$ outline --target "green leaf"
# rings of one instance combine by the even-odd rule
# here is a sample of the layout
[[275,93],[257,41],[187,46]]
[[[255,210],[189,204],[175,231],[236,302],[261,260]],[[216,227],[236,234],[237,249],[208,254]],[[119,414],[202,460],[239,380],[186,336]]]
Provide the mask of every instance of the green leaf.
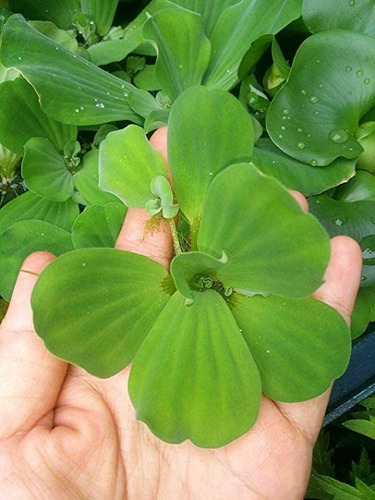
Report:
[[215,448],[226,444],[245,433],[254,423],[258,414],[261,390],[258,372],[252,357],[227,305],[217,292],[207,291],[197,294],[194,305],[185,307],[185,299],[177,292],[165,307],[134,360],[129,381],[129,393],[136,410],[138,419],[144,421],[155,435],[169,443],[180,443],[187,439],[200,447]]
[[367,172],[361,171],[357,171],[355,176],[348,183],[344,184],[336,189],[334,193],[334,197],[336,200],[348,202],[354,202],[358,201],[365,200],[375,201],[375,176]]
[[72,52],[78,53],[80,51],[84,51],[83,47],[79,47],[77,40],[72,31],[68,31],[60,29],[53,23],[48,21],[29,21],[29,24],[36,29],[59,44]]
[[375,202],[366,200],[362,201],[350,202],[340,201],[329,198],[326,193],[309,199],[309,207],[310,211],[321,223],[325,228],[331,237],[343,234],[351,237],[359,242],[365,237],[374,234],[375,218]]
[[82,11],[90,16],[95,22],[96,27],[98,35],[103,36],[107,34],[111,27],[113,22],[119,0],[107,0],[104,2],[101,0],[81,0],[81,7]]
[[362,250],[362,254],[363,262],[362,270],[361,285],[364,287],[372,286],[375,285],[375,234],[363,238],[359,243]]
[[124,129],[110,133],[100,146],[99,165],[99,184],[100,188],[117,196],[128,206],[135,208],[144,208],[147,201],[154,197],[150,189],[150,184],[153,178],[158,175],[166,175],[166,168],[162,155],[151,147],[143,129],[134,125],[130,125]]
[[262,382],[262,391],[271,399],[287,402],[303,401],[317,396],[325,391],[331,385],[332,381],[342,375],[345,370],[350,357],[351,343],[349,329],[344,320],[335,310],[323,303],[311,298],[300,300],[285,299],[273,296],[265,297],[253,296],[255,297],[236,296],[232,312],[243,334],[259,370]]
[[68,171],[63,158],[56,150],[49,140],[45,138],[36,137],[29,140],[25,146],[25,154],[22,166],[22,174],[28,189],[38,195],[57,202],[66,201],[73,195],[74,189],[73,175]]
[[284,187],[272,178],[265,176],[249,164],[237,164],[229,167],[216,176],[209,189],[204,207],[202,220],[198,237],[198,249],[220,260],[223,250],[228,257],[228,264],[216,274],[224,285],[254,293],[279,295],[292,298],[300,298],[308,296],[323,283],[323,275],[329,261],[330,245],[327,234],[313,216],[303,212],[296,200]]
[[73,139],[76,139],[77,133],[77,127],[64,125],[48,117],[40,108],[38,97],[29,83],[21,77],[15,80],[5,82],[0,85],[0,142],[8,148],[22,157],[24,153],[24,146],[27,141],[34,137],[42,137],[47,139],[60,151],[62,151],[66,143]]
[[133,86],[99,68],[78,55],[72,53],[45,36],[32,27],[19,15],[13,15],[4,26],[1,55],[4,65],[18,69],[33,86],[38,94],[43,111],[61,122],[79,125],[88,125],[104,123],[109,121],[124,120],[140,121],[138,116],[131,109],[127,101],[127,95]]
[[20,220],[41,220],[70,231],[73,224],[79,213],[79,206],[71,200],[64,202],[53,202],[34,194],[35,193],[27,192],[7,203],[0,211],[0,234],[6,229]]
[[302,0],[254,0],[250,2],[246,0],[241,1],[227,8],[221,15],[210,37],[212,48],[212,54],[209,66],[204,79],[204,84],[211,88],[220,88],[227,91],[234,86],[238,79],[237,73],[241,62],[253,41],[267,34],[276,34],[283,28],[301,15]]
[[372,302],[375,302],[375,287],[371,288],[367,288],[361,287],[358,292],[355,304],[351,318],[351,335],[353,340],[359,337],[366,329],[371,320],[372,308]]
[[264,35],[254,41],[253,42],[247,52],[244,56],[239,67],[238,72],[238,76],[240,80],[244,80],[247,76],[251,74],[255,68],[256,65],[265,53],[272,42],[274,38],[273,35]]
[[210,288],[214,285],[212,277],[220,269],[224,267],[227,262],[225,252],[220,260],[214,258],[206,254],[194,252],[181,253],[172,260],[171,267],[171,273],[176,285],[177,290],[191,303],[196,295],[192,290],[201,291]]
[[375,419],[370,417],[371,420],[357,419],[352,420],[348,420],[342,423],[343,426],[353,431],[361,434],[375,440]]
[[335,499],[346,500],[356,500],[354,499],[369,500],[361,493],[354,487],[333,478],[327,476],[321,475],[315,475],[315,478],[318,484],[322,487],[324,491],[333,495]]
[[79,249],[79,248],[102,247],[113,248],[115,244],[124,221],[125,215],[127,210],[125,206],[119,203],[108,203],[103,206],[97,205],[92,205],[86,208],[75,221],[72,230],[72,239],[74,248]]
[[10,9],[14,12],[22,13],[26,17],[30,19],[49,21],[51,21],[61,28],[65,30],[71,27],[73,14],[80,10],[80,4],[79,0],[8,0]]
[[155,65],[146,65],[144,69],[137,74],[134,79],[134,83],[138,88],[143,89],[149,91],[157,91],[161,89],[161,86],[157,78],[156,73],[156,69]]
[[78,250],[69,253],[56,260],[43,271],[34,289],[32,300],[35,328],[49,350],[58,357],[80,366],[93,375],[104,378],[110,377],[121,370],[131,361],[170,297],[162,288],[169,274],[161,265],[143,256],[134,253],[102,248]]
[[363,0],[357,1],[349,0],[340,3],[339,8],[337,3],[323,0],[304,0],[303,5],[303,19],[308,29],[314,33],[327,30],[334,30],[338,29],[355,31],[375,37],[375,13],[373,0]]
[[60,255],[73,249],[70,233],[58,227],[43,221],[33,220],[24,220],[15,223],[0,234],[0,245],[1,249],[0,260],[0,294],[8,301],[10,300],[15,283],[22,264],[25,258],[34,251],[48,251],[56,255]]
[[0,298],[0,325],[3,320],[6,314],[8,307],[8,303],[4,300]]
[[143,35],[146,40],[150,41],[157,51],[158,57],[156,64],[156,76],[162,87],[168,94],[171,99],[175,100],[184,90],[201,83],[210,59],[211,45],[205,34],[201,16],[181,8],[177,7],[161,10],[152,16],[145,24],[143,30]]
[[139,89],[135,89],[129,92],[128,100],[129,104],[136,113],[145,118],[149,116],[151,112],[158,111],[164,111],[153,96],[148,92],[144,90]]
[[279,149],[268,139],[260,139],[254,149],[252,160],[252,164],[265,174],[274,177],[288,188],[298,190],[306,196],[319,194],[326,190],[348,181],[355,173],[355,161],[339,158],[323,169],[324,168],[315,167],[302,163],[284,153]]
[[189,220],[192,226],[193,237],[197,231],[202,214],[203,203],[209,186],[216,173],[232,163],[246,159],[250,159],[253,149],[253,128],[251,119],[241,104],[232,96],[222,91],[216,90],[209,91],[203,87],[188,89],[174,104],[170,115],[168,133],[168,158],[173,180],[176,196],[181,209]]
[[81,168],[74,176],[74,184],[80,193],[89,204],[96,204],[103,205],[110,202],[119,202],[118,198],[112,194],[105,192],[99,188],[99,174],[98,170],[99,162],[99,150],[95,149],[85,154],[82,160],[82,164]]
[[[355,138],[360,118],[375,105],[375,68],[370,62],[375,56],[375,40],[365,35],[344,31],[321,32],[308,38],[297,51],[288,82],[280,91],[271,104],[267,116],[267,127],[269,134],[278,147],[291,156],[301,161],[315,165],[327,165],[340,156],[350,159],[359,156],[363,150]],[[350,46],[350,51],[342,49]]]

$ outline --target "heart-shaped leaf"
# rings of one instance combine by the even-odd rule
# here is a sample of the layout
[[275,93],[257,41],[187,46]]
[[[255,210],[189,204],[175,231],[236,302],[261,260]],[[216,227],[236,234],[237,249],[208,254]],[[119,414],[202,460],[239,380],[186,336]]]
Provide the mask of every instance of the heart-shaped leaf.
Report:
[[163,285],[168,279],[168,273],[161,265],[141,255],[113,249],[98,248],[73,251],[56,260],[43,271],[34,289],[32,297],[32,305],[36,330],[49,350],[57,356],[73,364],[77,364],[93,375],[104,378],[109,377],[124,368],[132,359],[170,297],[163,289]]
[[29,190],[41,196],[53,201],[66,201],[73,195],[74,189],[73,175],[68,170],[63,157],[57,151],[47,138],[36,137],[29,140],[25,146],[25,154],[22,166],[22,173],[25,183]]
[[103,70],[79,56],[70,52],[60,45],[48,38],[32,27],[20,15],[13,15],[4,26],[1,55],[4,66],[18,69],[33,86],[38,94],[43,111],[61,122],[79,125],[88,125],[104,123],[117,120],[128,120],[140,123],[140,119],[132,110],[127,101],[127,95],[133,86]]
[[201,16],[197,14],[179,7],[160,10],[149,19],[144,26],[143,31],[144,38],[152,43],[156,50],[158,55],[156,66],[156,75],[158,80],[171,99],[175,100],[182,92],[188,88],[201,83],[210,59],[211,45],[205,34]]
[[129,393],[136,410],[138,419],[144,421],[159,438],[171,443],[180,443],[187,439],[200,447],[213,448],[225,445],[248,430],[255,422],[259,409],[261,391],[258,370],[228,307],[220,295],[213,291],[196,294],[195,304],[189,307],[185,306],[185,298],[177,292],[170,300],[137,354],[133,364],[129,382]]
[[363,171],[357,171],[355,177],[345,184],[341,186],[337,187],[334,193],[334,198],[339,201],[352,202],[367,200],[371,201],[375,201],[375,176],[367,172]]
[[0,142],[8,148],[22,157],[24,153],[24,146],[27,141],[34,137],[40,137],[47,138],[56,147],[58,151],[62,152],[66,143],[76,138],[77,134],[77,128],[73,126],[64,125],[48,117],[41,109],[39,104],[37,95],[29,83],[22,78],[15,79],[17,80],[5,82],[0,85]]
[[284,153],[279,149],[268,139],[260,139],[257,143],[253,153],[252,162],[255,166],[265,174],[275,178],[290,189],[298,190],[306,196],[316,195],[349,180],[355,173],[355,161],[339,158],[323,169],[319,167],[314,167],[298,161]]
[[241,104],[230,94],[217,90],[208,90],[203,87],[195,87],[185,92],[174,104],[170,115],[168,133],[168,158],[173,180],[176,196],[181,209],[189,220],[192,227],[192,238],[195,239],[202,213],[202,209],[207,190],[214,176],[225,167],[232,163],[246,159],[250,159],[253,151],[253,128],[251,118]]
[[115,244],[123,223],[127,209],[123,204],[117,203],[108,203],[104,206],[96,205],[91,205],[84,210],[76,220],[72,228],[72,238],[73,244],[76,249],[82,248],[101,247],[113,248]]
[[70,233],[58,227],[43,221],[33,220],[22,220],[12,225],[0,234],[0,245],[1,249],[0,258],[0,294],[9,302],[19,271],[24,260],[29,254],[35,251],[48,251],[56,255],[60,255],[73,249]]
[[96,28],[98,35],[103,36],[107,34],[112,25],[113,21],[116,11],[119,0],[107,0],[104,2],[101,0],[81,0],[81,7],[82,11],[89,15],[95,22]]
[[314,33],[327,30],[334,30],[338,29],[355,31],[375,37],[375,12],[373,0],[363,0],[359,1],[353,0],[348,0],[339,4],[323,0],[304,0],[303,5],[303,19],[308,29]]
[[[299,160],[314,165],[327,165],[340,156],[350,159],[359,156],[363,150],[355,138],[360,118],[368,112],[375,104],[375,70],[371,62],[375,57],[375,40],[369,36],[347,31],[321,32],[308,38],[300,47],[295,57],[288,82],[277,95],[271,104],[267,116],[267,127],[269,134],[278,147],[291,156]],[[345,47],[350,47],[350,50],[344,50]]]
[[144,208],[147,202],[154,197],[150,189],[150,184],[153,178],[158,175],[167,175],[164,161],[162,155],[151,147],[143,129],[134,125],[130,125],[124,129],[117,131],[111,132],[101,144],[99,159],[99,184],[100,188],[117,196],[128,206],[136,208]]
[[73,224],[76,218],[79,214],[79,206],[71,200],[63,202],[54,202],[41,197],[31,192],[26,192],[8,203],[0,210],[0,234],[6,229],[21,220],[41,220],[70,231]]
[[215,177],[208,192],[204,208],[198,239],[198,250],[219,259],[224,251],[228,258],[228,264],[217,272],[218,279],[226,286],[254,293],[279,295],[292,298],[306,297],[318,288],[323,282],[323,275],[329,261],[330,247],[328,236],[316,219],[309,214],[304,213],[297,202],[282,185],[270,177],[265,176],[249,164],[237,164],[229,167]]
[[323,303],[311,298],[300,300],[291,300],[273,296],[265,297],[252,297],[236,296],[233,314],[243,334],[260,372],[263,392],[269,397],[278,401],[291,402],[303,401],[317,396],[325,391],[333,381],[343,373],[349,360],[351,344],[349,329],[344,320],[335,310]]
[[72,23],[72,16],[80,10],[80,0],[10,0],[8,1],[10,9],[14,12],[22,13],[26,17],[30,19],[50,21],[65,30],[71,27]]

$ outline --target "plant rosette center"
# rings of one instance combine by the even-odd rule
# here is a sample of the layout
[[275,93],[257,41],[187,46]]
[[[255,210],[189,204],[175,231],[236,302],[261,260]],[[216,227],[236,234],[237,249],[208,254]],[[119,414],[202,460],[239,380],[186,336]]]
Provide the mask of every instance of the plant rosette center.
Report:
[[[32,303],[36,330],[52,353],[100,377],[110,377],[133,361],[129,382],[129,393],[139,419],[146,423],[155,435],[167,442],[178,443],[188,439],[198,446],[212,448],[225,445],[248,431],[257,419],[262,393],[278,401],[295,402],[321,395],[346,368],[350,352],[350,334],[345,321],[335,310],[310,296],[322,283],[330,255],[330,245],[327,233],[313,216],[303,212],[297,202],[278,181],[261,173],[251,163],[254,139],[251,117],[236,99],[225,92],[195,87],[183,93],[173,104],[168,125],[168,161],[174,189],[169,186],[166,166],[161,155],[151,147],[142,129],[133,125],[110,133],[101,144],[99,156],[100,187],[121,199],[128,207],[143,208],[172,223],[176,251],[169,272],[161,265],[144,256],[111,248],[93,248],[73,251],[61,256],[43,271],[33,292]],[[173,225],[176,212],[186,224]]]

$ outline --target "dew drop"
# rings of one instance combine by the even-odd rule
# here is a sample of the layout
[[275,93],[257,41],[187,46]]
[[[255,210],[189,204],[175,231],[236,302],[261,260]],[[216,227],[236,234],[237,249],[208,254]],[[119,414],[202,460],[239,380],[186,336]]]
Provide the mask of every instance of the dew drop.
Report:
[[320,84],[317,86],[321,89],[324,87],[322,86],[324,85]]
[[370,83],[370,79],[368,78],[367,77],[364,81],[364,85],[365,83],[366,85]]
[[351,96],[352,94],[352,92],[350,91],[348,91],[348,95]]
[[345,69],[346,72],[349,73],[352,71],[352,67],[351,66],[347,66]]
[[83,111],[84,110],[84,106],[82,106],[79,108]]
[[342,129],[335,129],[329,132],[329,140],[334,143],[337,144],[342,144],[346,142],[349,138],[348,133]]
[[79,109],[77,107],[75,110],[76,113],[79,113]]
[[317,160],[313,159],[310,164],[312,165],[310,166],[317,166]]
[[334,221],[335,225],[342,227],[341,226],[343,225],[343,221],[340,219],[338,218]]
[[363,76],[363,71],[361,70],[359,70],[356,72],[356,76],[359,77],[359,78]]
[[351,7],[355,6],[355,0],[349,0],[349,6]]
[[319,111],[317,110],[315,110],[314,113],[314,115],[319,115]]
[[286,127],[285,126],[281,126],[281,130],[285,131],[286,129]]
[[21,55],[20,57],[19,55],[18,60],[21,61],[22,59]]
[[311,134],[307,134],[307,137],[310,138],[311,138]]
[[365,281],[368,279],[364,276],[361,276],[361,281]]
[[284,115],[288,115],[289,114],[289,110],[288,109],[284,109],[283,112]]
[[302,133],[303,131],[304,130],[300,127],[296,130],[298,130],[298,132]]
[[317,65],[318,64],[321,62],[318,58],[316,61]]
[[317,103],[319,101],[318,97],[314,96],[313,95],[310,99],[310,102],[313,104]]
[[282,133],[281,135],[280,133],[278,136],[279,139],[282,139],[283,137]]
[[285,116],[283,116],[282,119],[285,120],[288,118]]
[[82,263],[82,267],[86,267],[86,263],[84,263],[86,262]]
[[302,150],[303,149],[305,148],[305,144],[303,142],[299,142],[298,144],[297,142],[297,147]]
[[307,93],[308,92],[304,89],[302,89],[301,92],[302,95],[306,95]]
[[266,351],[267,354],[270,354],[271,351],[268,349]]

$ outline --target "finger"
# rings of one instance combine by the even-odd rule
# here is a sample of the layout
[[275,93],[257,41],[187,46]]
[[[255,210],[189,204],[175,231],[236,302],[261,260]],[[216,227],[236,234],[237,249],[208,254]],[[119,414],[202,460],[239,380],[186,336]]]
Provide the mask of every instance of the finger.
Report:
[[[116,244],[116,248],[133,252],[146,256],[158,262],[168,269],[173,255],[173,245],[171,233],[168,222],[163,219],[158,222],[151,221],[151,216],[143,209],[136,209],[130,208],[126,215],[124,223],[117,240]],[[163,127],[154,133],[149,143],[162,154],[167,163],[167,128]]]
[[1,325],[0,334],[0,437],[5,438],[19,432],[27,432],[53,408],[66,373],[67,364],[51,355],[46,349],[42,341],[36,334],[33,327],[32,312],[30,302],[31,294],[38,275],[55,257],[47,252],[37,252],[28,257],[24,262],[18,277],[8,311]]
[[[349,325],[351,316],[360,282],[362,263],[362,256],[360,246],[352,239],[345,236],[339,236],[331,239],[331,258],[325,274],[325,282],[313,295],[313,297],[326,303],[338,311]],[[299,428],[310,441],[312,445],[314,445],[321,427],[330,395],[331,389],[330,389],[318,397],[308,401],[296,404],[276,403],[282,412],[293,424]]]
[[304,195],[298,191],[294,190],[289,190],[289,191],[299,204],[303,211],[308,212],[309,207],[308,204],[308,203]]

